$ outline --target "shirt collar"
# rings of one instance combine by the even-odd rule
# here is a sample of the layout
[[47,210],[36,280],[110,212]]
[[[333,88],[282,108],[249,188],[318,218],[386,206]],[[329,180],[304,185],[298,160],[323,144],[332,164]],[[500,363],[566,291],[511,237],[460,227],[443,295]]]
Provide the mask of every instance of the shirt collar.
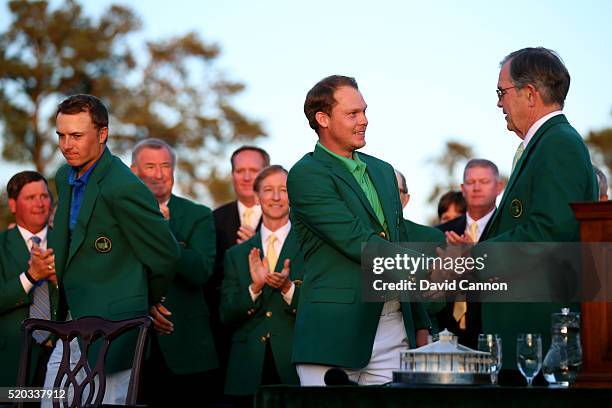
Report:
[[247,208],[251,208],[253,211],[253,216],[251,219],[252,223],[251,227],[255,229],[259,223],[260,218],[262,213],[260,204],[255,204],[254,206],[250,207],[248,207],[239,200],[237,200],[237,204],[238,208],[239,216],[240,221],[242,222],[244,216],[244,212],[245,212]]
[[469,230],[469,227],[475,222],[478,226],[478,238],[480,238],[480,236],[484,230],[489,220],[493,215],[496,209],[494,206],[493,209],[488,213],[482,217],[478,220],[473,220],[470,216],[468,212],[466,212],[466,230]]
[[353,158],[351,159],[345,157],[337,154],[333,152],[326,147],[318,141],[316,146],[318,146],[333,157],[339,160],[347,169],[352,175],[356,173],[361,174],[365,173],[366,168],[366,164],[360,159],[358,154],[355,150],[353,153]]
[[81,177],[77,178],[78,171],[78,167],[72,167],[70,172],[68,176],[68,182],[70,186],[74,186],[77,182],[83,184],[87,184],[89,178],[91,174],[96,166],[98,162],[97,160]]
[[275,235],[278,241],[281,246],[283,245],[290,231],[291,227],[291,223],[289,220],[286,224],[275,231],[271,231],[262,224],[261,229],[262,246],[265,248],[269,237],[272,233]]
[[30,239],[35,235],[38,236],[41,240],[40,246],[43,248],[46,248],[47,234],[48,226],[46,226],[40,231],[35,234],[24,228],[18,225],[16,226],[29,249],[31,245]]
[[529,142],[533,137],[537,131],[546,121],[555,116],[559,115],[563,113],[560,109],[549,113],[538,120],[530,127],[523,141],[523,144],[525,148],[527,147]]

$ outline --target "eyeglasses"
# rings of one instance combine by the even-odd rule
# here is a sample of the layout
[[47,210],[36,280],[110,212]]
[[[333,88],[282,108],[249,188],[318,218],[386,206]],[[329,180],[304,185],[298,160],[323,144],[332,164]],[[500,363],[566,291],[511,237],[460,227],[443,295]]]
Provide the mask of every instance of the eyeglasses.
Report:
[[507,93],[508,90],[515,88],[515,86],[511,86],[511,87],[504,88],[500,88],[496,89],[497,97],[498,95],[498,100],[501,100],[503,96]]

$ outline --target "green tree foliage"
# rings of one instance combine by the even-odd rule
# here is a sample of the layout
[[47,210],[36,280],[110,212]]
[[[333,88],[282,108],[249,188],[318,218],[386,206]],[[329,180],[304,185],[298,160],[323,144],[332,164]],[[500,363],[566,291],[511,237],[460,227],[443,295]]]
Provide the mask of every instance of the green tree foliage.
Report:
[[590,131],[585,140],[591,151],[594,163],[599,166],[605,165],[609,171],[612,170],[612,128],[606,128],[599,131]]
[[220,163],[227,167],[227,150],[239,143],[244,143],[266,134],[258,122],[248,118],[232,105],[232,98],[244,91],[244,84],[226,79],[214,65],[221,52],[218,46],[206,43],[193,32],[178,37],[147,42],[133,49],[129,40],[142,26],[136,13],[126,6],[112,5],[97,20],[84,15],[82,8],[75,0],[67,0],[54,10],[44,1],[12,1],[7,4],[12,19],[10,25],[0,36],[0,128],[3,132],[2,157],[7,161],[30,164],[46,176],[51,176],[62,161],[57,145],[54,129],[55,106],[68,94],[89,93],[100,97],[108,106],[111,116],[109,145],[115,154],[128,153],[136,142],[146,137],[157,137],[168,141],[177,151],[179,156],[177,182],[184,192],[196,198],[208,197],[217,203],[231,199],[228,179],[219,176],[217,168]]

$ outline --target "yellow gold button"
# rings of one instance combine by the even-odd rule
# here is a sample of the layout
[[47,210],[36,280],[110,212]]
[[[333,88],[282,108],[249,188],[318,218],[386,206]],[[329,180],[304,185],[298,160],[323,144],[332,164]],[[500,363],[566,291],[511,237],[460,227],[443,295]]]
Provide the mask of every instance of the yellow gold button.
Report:
[[272,313],[271,311],[267,311],[265,314],[267,318],[268,316],[268,318],[272,317]]
[[263,335],[260,339],[261,342],[264,343],[266,342],[267,338],[264,336]]
[[380,237],[384,239],[386,239],[386,233],[383,231],[382,230],[379,234]]

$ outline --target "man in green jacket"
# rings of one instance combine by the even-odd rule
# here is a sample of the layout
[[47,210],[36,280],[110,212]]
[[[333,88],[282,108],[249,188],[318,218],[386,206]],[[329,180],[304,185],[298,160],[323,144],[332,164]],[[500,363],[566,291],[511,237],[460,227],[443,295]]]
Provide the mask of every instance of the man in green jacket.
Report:
[[[303,256],[299,249],[297,240],[289,218],[289,205],[286,188],[287,172],[282,166],[273,165],[263,169],[253,182],[257,201],[261,206],[263,223],[260,229],[251,239],[228,250],[225,256],[220,315],[222,322],[235,328],[232,339],[225,391],[227,395],[242,396],[252,396],[260,385],[273,384],[297,384],[299,380],[291,360],[295,319],[300,292],[300,286],[304,268]],[[248,403],[249,397],[236,401]]]
[[[67,162],[57,171],[58,208],[55,216],[53,245],[58,279],[69,315],[73,319],[90,315],[99,316],[112,321],[148,315],[150,305],[159,303],[171,280],[173,269],[179,255],[178,245],[151,192],[118,158],[112,155],[106,145],[108,134],[108,112],[100,100],[90,95],[73,95],[64,100],[58,107],[56,118],[56,129],[60,149]],[[136,332],[124,335],[112,343],[106,359],[107,385],[104,402],[118,404],[125,402],[136,337]],[[56,347],[49,361],[46,383],[51,387],[62,351],[60,347]],[[75,357],[80,353],[77,341],[70,343]]]
[[155,305],[150,308],[156,331],[151,338],[151,352],[145,365],[143,389],[147,405],[165,406],[192,400],[192,391],[206,386],[212,375],[211,370],[217,368],[217,358],[210,327],[209,314],[201,287],[212,275],[215,256],[215,234],[212,213],[209,208],[172,194],[176,161],[176,153],[167,143],[159,139],[149,138],[138,143],[133,149],[131,170],[149,187],[157,202],[161,213],[169,221],[171,230],[180,245],[181,257],[174,267],[174,278],[169,287],[164,303]]
[[[53,250],[46,247],[50,233],[48,222],[52,200],[45,178],[35,171],[24,171],[13,175],[7,185],[8,201],[10,210],[15,217],[16,226],[0,233],[0,387],[15,387],[21,348],[21,322],[28,317],[54,319],[58,297]],[[34,377],[32,386],[42,386],[46,364],[51,351],[52,343],[47,332],[35,332],[31,359],[32,363],[30,373]]]
[[[497,85],[498,105],[504,113],[508,131],[513,131],[521,140],[514,160],[512,173],[498,207],[481,238],[485,243],[496,242],[526,243],[531,242],[565,242],[580,241],[579,225],[569,205],[573,202],[595,201],[597,197],[595,179],[588,151],[580,135],[569,123],[562,111],[570,83],[570,75],[558,55],[544,47],[522,49],[511,53],[503,59]],[[550,342],[550,314],[559,311],[563,305],[558,303],[483,303],[482,308],[482,323],[484,332],[501,334],[504,346],[504,368],[516,368],[516,337],[518,333],[535,332],[542,334],[544,354]],[[545,271],[539,270],[512,272],[532,274],[526,285],[541,280]],[[550,271],[550,275],[563,280],[564,271],[562,266]],[[549,259],[549,268],[553,260]]]
[[407,240],[393,168],[388,163],[355,151],[365,146],[365,133],[368,122],[365,114],[366,104],[353,78],[335,75],[323,79],[308,92],[304,106],[306,117],[320,139],[313,152],[306,154],[290,171],[288,185],[292,222],[305,257],[305,274],[296,325],[293,357],[302,385],[323,385],[325,373],[332,366],[346,368],[349,378],[361,384],[379,384],[391,381],[392,371],[399,368],[399,350],[425,344],[429,320],[422,304],[401,303],[395,299],[384,303],[365,302],[360,299],[362,285],[361,248],[363,243],[380,244]]

